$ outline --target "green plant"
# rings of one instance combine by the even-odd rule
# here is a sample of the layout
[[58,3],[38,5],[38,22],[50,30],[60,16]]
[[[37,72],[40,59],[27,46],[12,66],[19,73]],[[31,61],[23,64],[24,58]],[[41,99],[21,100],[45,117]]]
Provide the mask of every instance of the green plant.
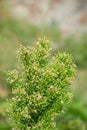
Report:
[[69,86],[74,77],[75,73],[75,66],[73,63],[71,56],[65,53],[59,53],[54,56],[51,56],[51,46],[50,41],[45,38],[39,40],[35,46],[36,47],[30,46],[23,46],[21,45],[19,50],[18,53],[18,59],[19,61],[17,70],[14,70],[8,73],[9,77],[8,78],[8,82],[11,84],[12,88],[12,98],[8,100],[10,105],[9,109],[9,113],[13,122],[14,122],[14,128],[20,130],[51,130],[55,129],[55,124],[54,120],[56,116],[63,112],[70,100],[71,100],[72,94],[66,90],[66,86]]

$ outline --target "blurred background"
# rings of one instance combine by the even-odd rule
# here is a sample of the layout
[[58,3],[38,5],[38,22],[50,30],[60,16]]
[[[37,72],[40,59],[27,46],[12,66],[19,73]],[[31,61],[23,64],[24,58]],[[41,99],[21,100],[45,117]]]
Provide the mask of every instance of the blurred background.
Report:
[[87,0],[0,0],[0,130],[11,130],[12,128],[12,123],[8,121],[8,117],[6,113],[6,110],[8,106],[6,102],[6,100],[9,96],[11,91],[11,87],[9,85],[6,81],[6,72],[15,68],[16,68],[17,59],[16,58],[16,53],[18,49],[20,44],[27,45],[33,44],[39,38],[45,36],[49,38],[52,42],[53,54],[57,52],[58,51],[62,52],[66,52],[72,54],[74,60],[77,66],[77,73],[75,81],[71,87],[70,85],[70,91],[72,91],[73,95],[73,99],[69,107],[66,111],[66,112],[56,119],[57,125],[57,129],[60,130],[87,130]]

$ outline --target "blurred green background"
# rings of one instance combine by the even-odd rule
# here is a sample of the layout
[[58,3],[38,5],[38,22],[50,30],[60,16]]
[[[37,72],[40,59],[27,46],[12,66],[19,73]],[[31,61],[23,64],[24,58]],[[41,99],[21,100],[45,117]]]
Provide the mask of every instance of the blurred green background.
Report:
[[9,118],[6,113],[6,110],[8,106],[6,102],[6,100],[10,95],[11,91],[11,87],[9,85],[6,81],[6,71],[11,70],[16,67],[17,61],[16,57],[16,53],[18,49],[20,44],[27,45],[33,44],[39,38],[45,36],[49,38],[52,42],[53,54],[57,52],[58,51],[62,52],[66,52],[72,54],[74,60],[77,66],[77,73],[75,81],[71,87],[70,85],[70,91],[72,91],[73,95],[73,99],[70,105],[64,114],[63,114],[56,119],[57,125],[58,130],[87,130],[87,35],[86,31],[82,33],[78,32],[75,32],[72,34],[65,35],[61,30],[55,21],[50,24],[45,24],[37,26],[38,25],[33,24],[28,21],[24,19],[17,19],[11,16],[9,9],[13,7],[6,3],[6,1],[0,0],[0,130],[11,130],[12,128],[12,123],[8,120]]

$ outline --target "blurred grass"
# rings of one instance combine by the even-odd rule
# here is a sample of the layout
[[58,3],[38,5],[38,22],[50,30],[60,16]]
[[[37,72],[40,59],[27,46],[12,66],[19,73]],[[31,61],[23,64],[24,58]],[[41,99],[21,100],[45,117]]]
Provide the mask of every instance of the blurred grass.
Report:
[[69,36],[69,37],[64,39],[63,46],[62,47],[62,51],[65,51],[72,54],[76,63],[78,67],[78,68],[83,69],[81,68],[86,68],[87,66],[87,49],[86,51],[87,47],[87,33],[83,33],[83,34],[77,37],[76,37],[73,35]]

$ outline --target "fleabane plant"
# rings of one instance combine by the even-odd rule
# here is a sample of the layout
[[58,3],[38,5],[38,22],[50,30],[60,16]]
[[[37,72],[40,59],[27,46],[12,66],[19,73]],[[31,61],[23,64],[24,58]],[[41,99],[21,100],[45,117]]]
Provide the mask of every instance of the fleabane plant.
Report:
[[51,130],[55,129],[55,124],[54,120],[56,116],[61,114],[64,110],[68,104],[71,99],[72,95],[69,91],[68,92],[67,86],[69,86],[74,78],[75,72],[75,66],[70,55],[65,53],[59,53],[54,56],[51,55],[51,45],[49,40],[45,38],[38,40],[38,42],[34,45],[36,46],[23,46],[21,45],[18,52],[18,61],[19,61],[17,69],[12,71],[8,73],[8,80],[10,84],[12,87],[12,96],[10,100],[9,98],[9,113],[11,117],[11,119],[14,123],[14,130]]

